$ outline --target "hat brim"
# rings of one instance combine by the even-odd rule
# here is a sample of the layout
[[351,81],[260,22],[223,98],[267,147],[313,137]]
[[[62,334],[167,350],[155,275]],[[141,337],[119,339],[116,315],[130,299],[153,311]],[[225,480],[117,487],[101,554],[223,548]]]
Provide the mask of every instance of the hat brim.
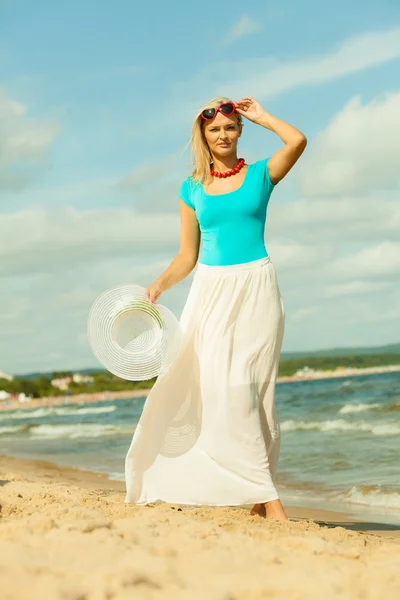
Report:
[[176,358],[181,347],[182,333],[178,319],[167,307],[150,302],[143,287],[135,284],[127,284],[111,288],[100,294],[91,307],[88,318],[88,339],[94,354],[101,364],[109,371],[120,378],[132,381],[148,380],[164,372]]

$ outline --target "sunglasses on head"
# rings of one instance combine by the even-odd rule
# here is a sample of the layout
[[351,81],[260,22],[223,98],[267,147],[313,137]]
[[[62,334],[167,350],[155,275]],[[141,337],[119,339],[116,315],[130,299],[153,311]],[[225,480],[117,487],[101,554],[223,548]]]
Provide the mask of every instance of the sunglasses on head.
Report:
[[201,113],[201,117],[206,120],[212,120],[216,115],[218,111],[227,116],[228,116],[236,112],[236,107],[233,103],[229,102],[228,103],[224,103],[219,106],[215,108],[210,108],[204,109]]

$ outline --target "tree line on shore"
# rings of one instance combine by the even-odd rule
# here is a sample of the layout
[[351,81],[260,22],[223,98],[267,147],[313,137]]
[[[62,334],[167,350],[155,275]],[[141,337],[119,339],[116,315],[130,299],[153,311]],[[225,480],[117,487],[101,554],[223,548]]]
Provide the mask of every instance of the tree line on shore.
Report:
[[[96,393],[108,391],[119,391],[151,388],[155,382],[157,378],[144,381],[127,381],[117,377],[107,371],[102,371],[91,373],[94,382],[82,383],[70,382],[67,390],[61,390],[51,384],[52,380],[62,377],[72,376],[72,372],[65,371],[61,372],[55,372],[50,376],[45,375],[33,378],[15,377],[12,381],[0,378],[0,389],[8,393],[17,395],[21,393],[36,398],[51,396],[68,395],[86,393]],[[352,355],[340,357],[314,357],[280,361],[278,377],[291,376],[305,367],[320,371],[332,371],[340,367],[363,368],[379,367],[393,365],[400,365],[400,354],[384,354],[366,355]]]

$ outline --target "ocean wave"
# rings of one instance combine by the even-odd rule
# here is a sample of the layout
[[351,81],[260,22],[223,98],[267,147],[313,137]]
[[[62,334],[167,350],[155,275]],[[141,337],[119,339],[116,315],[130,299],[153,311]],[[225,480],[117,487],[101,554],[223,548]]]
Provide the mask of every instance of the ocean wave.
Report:
[[122,471],[119,471],[115,472],[109,472],[108,475],[110,480],[117,481],[125,481],[125,473]]
[[25,410],[12,413],[5,413],[3,418],[20,420],[18,419],[29,419],[46,417],[51,416],[70,416],[86,414],[96,414],[109,413],[115,411],[118,407],[115,405],[92,407],[81,407],[77,408],[77,405],[72,405],[68,407],[42,407],[35,410]]
[[8,426],[0,427],[0,435],[6,435],[24,432],[26,432],[30,430],[32,426],[31,425],[23,424],[24,425],[20,425]]
[[23,420],[34,418],[39,418],[44,417],[48,415],[50,409],[42,407],[44,408],[39,408],[35,410],[26,410],[15,412],[10,411],[5,411],[1,416],[1,420],[16,420],[25,419]]
[[346,387],[351,386],[353,382],[349,379],[350,380],[345,380],[345,381],[341,383],[339,387]]
[[396,508],[400,509],[400,493],[395,491],[384,490],[378,486],[355,486],[345,494],[341,494],[337,499],[342,501],[371,506],[375,507],[390,508]]
[[109,405],[111,406],[94,407],[90,407],[80,408],[72,412],[66,413],[69,414],[76,414],[80,415],[85,414],[96,414],[109,413],[115,411],[118,407],[114,405]]
[[60,425],[40,425],[36,426],[31,429],[31,437],[34,439],[55,439],[66,438],[70,439],[83,438],[97,438],[107,436],[118,435],[132,433],[132,427],[127,427],[123,428],[116,425],[111,425],[91,424]]
[[378,403],[373,403],[375,404],[346,404],[339,410],[339,414],[345,414],[356,413],[366,411],[373,409],[380,408],[382,405]]
[[388,423],[379,425],[362,422],[349,422],[342,419],[332,419],[334,420],[317,421],[291,420],[287,420],[281,423],[280,427],[281,431],[298,431],[305,430],[325,432],[338,431],[356,431],[369,432],[375,435],[400,435],[400,425],[393,423]]

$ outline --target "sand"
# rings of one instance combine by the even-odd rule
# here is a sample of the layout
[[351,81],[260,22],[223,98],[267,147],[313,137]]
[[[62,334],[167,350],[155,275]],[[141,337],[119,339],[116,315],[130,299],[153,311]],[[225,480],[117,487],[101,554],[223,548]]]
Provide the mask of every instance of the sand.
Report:
[[0,596],[2,600],[115,600],[159,600],[254,600],[265,599],[300,600],[342,599],[351,600],[400,599],[400,539],[397,527],[350,521],[345,514],[310,509],[288,508],[289,522],[284,522],[249,515],[249,507],[231,508],[189,507],[159,503],[152,506],[140,507],[124,503],[124,483],[111,481],[104,475],[58,466],[42,461],[29,461],[0,456]]

